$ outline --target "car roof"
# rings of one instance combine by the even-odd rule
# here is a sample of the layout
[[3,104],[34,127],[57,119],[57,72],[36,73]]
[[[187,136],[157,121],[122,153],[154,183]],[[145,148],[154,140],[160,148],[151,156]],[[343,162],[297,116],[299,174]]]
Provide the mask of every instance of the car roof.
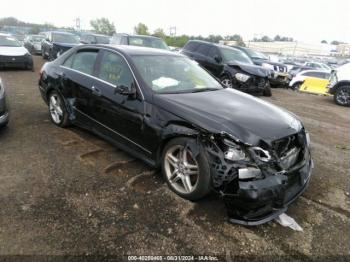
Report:
[[76,35],[74,34],[69,32],[61,31],[49,31],[46,33],[52,33],[61,34],[72,35]]
[[303,70],[298,74],[302,74],[311,72],[326,73],[330,73],[326,70]]
[[83,33],[82,36],[90,35],[95,36],[110,37],[110,36],[102,34],[90,33]]
[[164,40],[160,38],[155,36],[147,35],[136,35],[124,33],[118,33],[115,35],[113,36],[129,36],[133,37],[148,38],[159,39]]
[[233,47],[221,44],[209,42],[201,40],[189,40],[189,42],[193,42],[203,44],[214,46],[218,47],[219,48],[225,48],[232,49]]
[[99,44],[95,45],[85,45],[79,46],[79,49],[84,48],[94,47],[98,47],[112,50],[120,52],[120,53],[132,56],[135,55],[164,55],[179,56],[183,57],[183,55],[178,53],[166,50],[154,48],[143,47],[127,45],[106,44]]

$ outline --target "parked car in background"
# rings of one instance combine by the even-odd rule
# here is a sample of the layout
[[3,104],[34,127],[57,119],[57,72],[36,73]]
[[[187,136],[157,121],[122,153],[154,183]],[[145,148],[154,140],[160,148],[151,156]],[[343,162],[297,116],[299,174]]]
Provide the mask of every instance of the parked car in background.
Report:
[[6,99],[6,92],[4,84],[0,77],[0,127],[3,127],[7,125],[9,120],[9,113],[7,108]]
[[331,71],[332,69],[331,67],[324,63],[316,62],[304,62],[306,63],[302,66],[305,68],[308,68],[322,70]]
[[350,63],[341,66],[336,69],[332,70],[331,75],[329,81],[329,93],[333,95],[335,103],[342,106],[350,106]]
[[80,42],[84,44],[109,44],[110,42],[110,37],[105,35],[89,33],[86,33],[80,36]]
[[12,34],[13,37],[17,39],[20,43],[21,45],[25,45],[24,44],[25,35],[23,34]]
[[42,41],[46,38],[42,35],[28,35],[24,40],[24,47],[32,54],[41,54],[41,47]]
[[139,35],[119,34],[115,34],[111,39],[111,44],[122,45],[129,45],[147,47],[160,49],[169,50],[169,48],[163,39],[157,37],[151,36]]
[[290,80],[287,66],[282,63],[271,61],[267,56],[260,52],[258,52],[248,48],[238,46],[234,46],[232,47],[240,50],[246,54],[253,61],[255,65],[261,66],[272,71],[273,73],[269,79],[270,81],[271,86],[275,87],[288,85]]
[[17,39],[10,35],[4,34],[0,34],[0,68],[22,68],[26,69],[33,70],[33,61],[32,56],[25,47],[22,46]]
[[51,61],[55,59],[71,48],[80,44],[79,38],[75,35],[71,33],[65,32],[53,31],[49,31],[51,32],[45,32],[45,38],[42,42],[42,57]]
[[292,79],[289,84],[289,86],[295,90],[298,90],[305,80],[305,79],[310,77],[314,78],[325,79],[329,79],[330,75],[330,72],[322,70],[306,70],[299,73],[295,76]]
[[326,64],[318,62],[305,62],[303,65],[299,66],[295,66],[290,72],[291,76],[293,77],[297,75],[299,73],[306,70],[321,70],[331,72],[332,68]]
[[44,100],[48,104],[49,112],[52,122],[62,128],[72,123],[92,131],[154,167],[161,167],[164,178],[170,189],[183,198],[193,200],[201,199],[213,190],[219,192],[224,199],[232,222],[255,225],[267,222],[286,211],[288,206],[307,188],[311,177],[312,163],[309,147],[309,137],[300,121],[295,116],[280,108],[269,103],[229,88],[225,88],[205,70],[192,60],[175,52],[127,46],[83,45],[72,49],[53,61],[44,65],[41,71],[39,89]]
[[260,94],[267,96],[271,96],[271,91],[268,79],[270,72],[270,70],[265,69],[260,66],[256,66],[246,54],[239,50],[227,46],[196,40],[191,40],[182,48],[181,53],[198,62],[201,66],[205,68],[221,81],[226,87],[233,88],[247,93]]

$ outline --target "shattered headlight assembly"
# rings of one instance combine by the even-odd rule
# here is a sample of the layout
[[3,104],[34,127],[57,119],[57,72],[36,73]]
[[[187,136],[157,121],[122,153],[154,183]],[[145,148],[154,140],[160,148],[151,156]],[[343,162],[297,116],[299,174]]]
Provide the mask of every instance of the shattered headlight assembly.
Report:
[[236,73],[235,76],[236,79],[241,82],[247,82],[250,78],[250,76],[245,74],[240,73]]
[[226,160],[235,161],[239,161],[244,160],[248,157],[247,156],[240,146],[230,140],[224,138],[223,143],[227,146],[227,150],[224,152],[224,156]]

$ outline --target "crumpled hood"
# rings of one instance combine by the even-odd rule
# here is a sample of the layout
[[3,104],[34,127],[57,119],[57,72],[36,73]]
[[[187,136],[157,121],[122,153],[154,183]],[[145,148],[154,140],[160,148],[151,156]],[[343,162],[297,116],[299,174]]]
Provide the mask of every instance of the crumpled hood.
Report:
[[270,71],[260,66],[250,64],[238,63],[235,61],[231,61],[227,63],[227,66],[232,67],[237,67],[241,69],[241,70],[253,75],[255,75],[261,77],[266,77],[270,75]]
[[23,46],[19,47],[14,47],[0,46],[0,55],[5,56],[22,56],[28,53],[28,50],[24,47]]
[[154,103],[165,110],[172,113],[194,125],[204,129],[212,133],[226,133],[234,137],[247,144],[256,145],[262,140],[269,143],[277,139],[285,137],[296,133],[300,131],[302,127],[301,122],[291,114],[284,110],[276,106],[257,98],[232,89],[222,89],[224,90],[205,92],[181,94],[158,94],[154,96]]

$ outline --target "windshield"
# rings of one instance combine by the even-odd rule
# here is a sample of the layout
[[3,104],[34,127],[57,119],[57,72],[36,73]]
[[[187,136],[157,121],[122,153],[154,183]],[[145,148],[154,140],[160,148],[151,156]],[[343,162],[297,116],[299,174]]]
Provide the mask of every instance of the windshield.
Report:
[[320,64],[321,68],[322,68],[326,70],[331,70],[331,69],[328,65],[320,63],[322,64]]
[[223,88],[220,83],[203,69],[195,62],[185,57],[162,55],[154,55],[150,56],[142,55],[140,56],[133,56],[132,59],[143,79],[154,92],[159,93],[183,93],[198,92],[221,89]]
[[109,44],[110,42],[110,41],[109,37],[103,36],[96,36],[97,44]]
[[78,44],[79,42],[79,40],[77,36],[69,34],[63,34],[56,33],[52,34],[52,41],[54,42],[63,43],[74,44]]
[[140,46],[153,48],[169,50],[169,48],[163,40],[161,39],[149,37],[130,36],[129,39],[129,44],[135,46]]
[[249,57],[246,54],[239,50],[231,48],[221,48],[222,56],[223,54],[223,59],[225,63],[232,61],[237,61],[243,63],[249,64],[253,64],[253,63]]
[[266,56],[262,53],[254,51],[250,49],[245,49],[246,53],[252,58],[262,59],[264,60],[268,60],[268,57]]
[[16,39],[12,37],[8,36],[1,36],[0,34],[0,46],[15,47],[19,47],[21,46],[20,42]]
[[32,36],[31,39],[33,42],[41,42],[44,38],[44,36]]

